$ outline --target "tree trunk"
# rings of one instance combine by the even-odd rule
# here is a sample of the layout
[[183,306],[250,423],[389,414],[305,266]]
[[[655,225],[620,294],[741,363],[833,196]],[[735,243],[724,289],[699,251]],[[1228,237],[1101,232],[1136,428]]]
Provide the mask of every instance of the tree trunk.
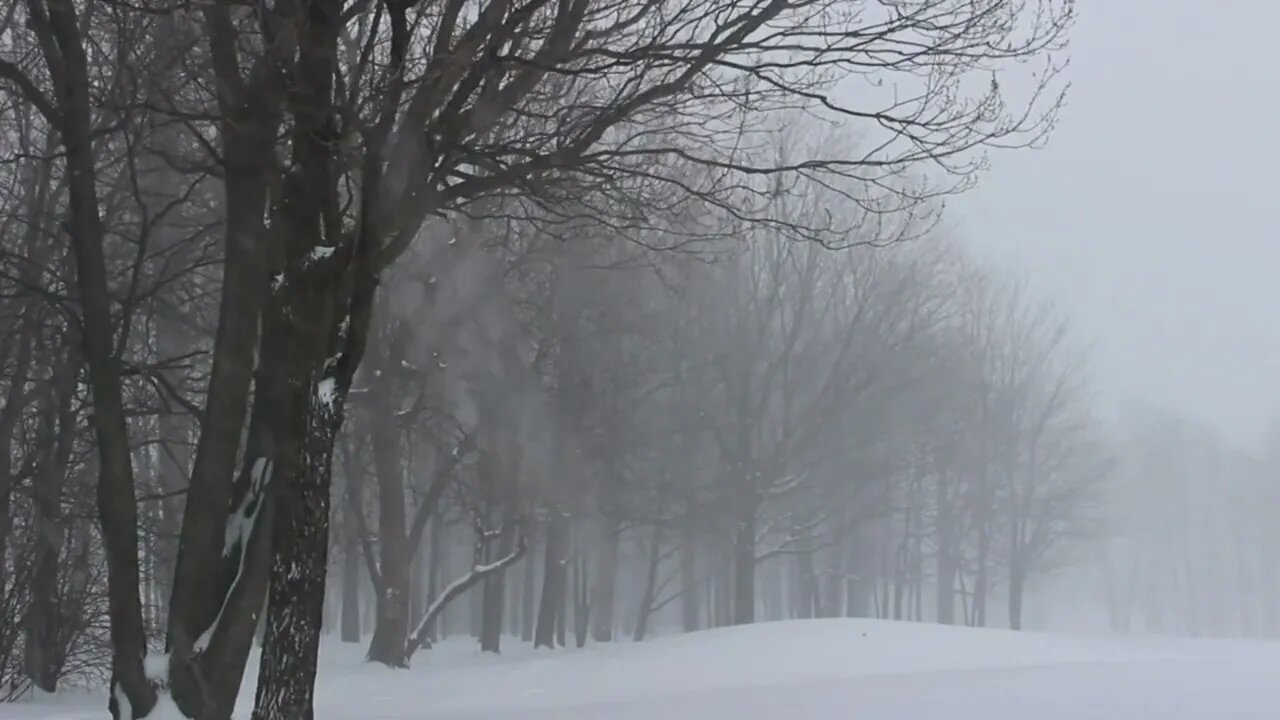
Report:
[[[0,343],[3,358],[12,358],[7,378],[9,385],[0,414],[0,590],[8,586],[7,572],[8,542],[12,527],[12,502],[15,479],[12,465],[14,432],[23,418],[28,399],[27,388],[35,343],[41,324],[39,309],[40,301],[33,299],[20,308],[20,319],[10,333],[6,333]],[[35,168],[29,171],[29,181],[21,190],[31,217],[24,238],[23,257],[29,259],[20,270],[21,285],[36,288],[51,251],[40,230],[42,222],[47,222],[50,202],[50,182],[54,156],[58,149],[56,135],[50,132]],[[24,134],[19,134],[19,149],[25,152],[40,150],[29,145]]]
[[[446,524],[443,515],[431,521],[427,573],[427,600],[425,604],[429,606],[440,593],[440,578],[448,571],[447,562],[449,554]],[[427,638],[430,643],[435,644],[447,631],[447,616],[448,608],[443,608],[438,620],[430,625],[427,630]]]
[[697,540],[696,525],[690,512],[684,520],[681,542],[681,615],[684,632],[689,633],[701,629],[698,600],[700,588],[697,573]]
[[734,535],[733,550],[733,613],[732,624],[739,625],[755,623],[755,576],[757,564],[756,555],[756,508],[753,502],[744,504],[739,513]]
[[[220,102],[222,149],[225,160],[225,256],[218,319],[206,402],[184,507],[175,565],[166,642],[170,653],[170,682],[174,701],[188,717],[228,717],[238,691],[266,589],[270,554],[270,516],[273,506],[268,490],[274,462],[267,397],[276,392],[263,382],[271,374],[261,367],[255,381],[255,358],[262,342],[258,328],[267,294],[267,270],[263,254],[267,180],[272,171],[276,135],[280,121],[279,88],[268,83],[248,87],[243,96]],[[227,46],[237,42],[232,32],[210,34],[210,46]],[[247,414],[250,427],[240,467],[235,466]],[[211,11],[230,22],[222,8]],[[239,541],[229,546],[227,538],[239,534]]]
[[949,625],[955,623],[955,582],[957,569],[951,501],[948,495],[945,475],[940,472],[935,482],[936,537],[936,563],[937,623]]
[[525,561],[521,594],[520,625],[521,641],[526,642],[532,642],[534,638],[537,608],[535,595],[537,567],[532,554]]
[[348,643],[358,643],[361,639],[361,630],[359,596],[360,592],[360,553],[354,527],[349,522],[346,530],[343,554],[341,619],[341,641]]
[[[795,572],[796,580],[795,587],[798,604],[795,615],[799,619],[811,619],[820,615],[820,602],[819,587],[814,558],[814,552],[809,542],[804,541],[795,556]],[[804,532],[798,529],[793,532]]]
[[644,639],[647,633],[655,597],[658,572],[661,558],[662,532],[662,523],[655,523],[653,533],[644,586],[633,636],[633,640],[638,642]]
[[[156,601],[159,617],[168,617],[168,601],[173,591],[178,549],[178,539],[181,531],[183,497],[188,485],[188,475],[191,456],[191,416],[177,412],[165,412],[158,418],[159,442],[158,452],[157,485],[164,497],[157,504],[158,516],[156,544],[155,580],[158,587]],[[159,311],[157,319],[156,335],[157,353],[164,359],[175,358],[188,351],[193,341],[169,313]],[[180,370],[163,370],[172,386],[180,388],[182,379]]]
[[591,628],[591,638],[597,642],[608,642],[612,640],[614,631],[618,560],[620,540],[620,532],[616,524],[606,519],[603,524],[600,550],[595,554],[594,583],[591,592],[590,604],[592,617]]
[[[565,560],[565,582],[571,591],[563,593],[563,603],[558,607],[555,622],[555,645],[559,647],[567,647],[567,641],[568,625],[570,617],[570,605],[571,599],[576,605],[577,599],[576,585],[569,587],[569,559]],[[576,567],[574,576],[576,579]]]
[[1021,630],[1023,619],[1023,602],[1025,586],[1025,577],[1023,572],[1016,568],[1011,568],[1009,583],[1009,621],[1011,630]]
[[[482,611],[480,645],[482,652],[500,653],[505,604],[505,571],[490,573],[484,580],[482,594]],[[494,562],[507,556],[512,552],[516,533],[514,513],[505,507],[503,511],[502,527],[499,537],[497,551],[488,562]]]
[[588,636],[589,624],[591,609],[587,568],[588,564],[587,560],[579,558],[576,564],[574,576],[575,590],[573,594],[573,616],[576,645],[579,649],[585,646]]
[[[269,368],[273,378],[266,385],[276,391],[265,399],[270,404],[269,431],[274,444],[273,490],[276,504],[271,537],[270,587],[266,634],[253,715],[254,720],[310,720],[313,712],[312,701],[327,565],[331,459],[345,400],[343,388],[320,386],[330,381],[324,374],[334,316],[332,288],[321,273],[304,271],[286,275],[283,288],[274,295],[264,331],[263,367]],[[289,218],[281,238],[296,255],[320,234],[312,218]]]
[[65,617],[59,568],[66,531],[63,526],[62,505],[66,475],[77,432],[77,416],[73,405],[78,369],[78,354],[72,349],[55,371],[55,380],[51,387],[47,405],[42,414],[41,436],[37,442],[43,447],[41,467],[33,485],[33,528],[35,553],[26,631],[26,670],[34,685],[45,692],[54,693],[66,659],[64,621]]
[[553,511],[546,524],[543,582],[534,637],[535,647],[555,648],[557,621],[563,612],[567,587],[569,555],[569,516],[561,511]]
[[41,44],[55,87],[59,112],[57,123],[65,152],[65,175],[69,196],[69,234],[76,263],[76,284],[81,312],[83,355],[89,366],[88,383],[93,404],[92,422],[99,458],[98,507],[108,574],[108,610],[112,647],[109,709],[114,717],[147,715],[156,702],[156,693],[145,673],[146,636],[139,590],[138,523],[131,452],[121,384],[121,369],[113,338],[112,301],[105,258],[105,235],[100,212],[92,133],[92,115],[88,63],[81,37],[81,20],[73,3],[46,3],[48,35]]
[[367,374],[370,389],[369,398],[373,427],[371,433],[378,488],[380,570],[374,629],[368,653],[368,660],[394,667],[406,667],[405,648],[409,630],[409,561],[411,553],[406,534],[404,471],[396,429],[393,424],[395,410],[391,402],[393,373],[388,366],[395,359],[375,343],[370,352],[370,368],[375,371]]

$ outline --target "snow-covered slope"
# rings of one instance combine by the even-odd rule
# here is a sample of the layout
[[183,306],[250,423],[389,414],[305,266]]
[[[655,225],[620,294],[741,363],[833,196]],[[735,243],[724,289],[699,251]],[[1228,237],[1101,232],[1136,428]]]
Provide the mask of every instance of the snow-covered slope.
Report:
[[[849,719],[862,720],[1214,720],[1280,718],[1280,644],[1263,643],[1085,638],[857,620],[776,623],[712,631],[636,644],[622,643],[579,651],[533,652],[513,642],[504,657],[480,656],[469,642],[448,643],[419,657],[413,670],[393,671],[360,662],[359,648],[328,645],[317,686],[319,720],[772,720]],[[0,706],[0,718],[76,720],[104,716],[99,698],[47,698],[38,705]],[[247,718],[251,692],[247,691],[242,703]]]

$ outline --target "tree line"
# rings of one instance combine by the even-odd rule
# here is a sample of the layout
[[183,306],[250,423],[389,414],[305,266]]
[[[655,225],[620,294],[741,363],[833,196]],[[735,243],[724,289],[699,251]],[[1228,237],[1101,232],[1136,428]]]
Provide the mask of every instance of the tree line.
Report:
[[[568,625],[606,640],[624,623],[642,638],[666,609],[679,607],[685,628],[844,610],[919,617],[932,572],[940,619],[984,621],[991,589],[1007,582],[1013,618],[1020,587],[1072,528],[1081,496],[1102,471],[1056,317],[974,272],[936,237],[941,197],[967,188],[985,164],[984,148],[1038,144],[1050,130],[1061,100],[1060,57],[1073,7],[1065,0],[928,0],[900,3],[770,0],[766,2],[297,0],[193,5],[109,0],[25,0],[8,5],[0,38],[2,170],[0,392],[0,662],[8,695],[95,675],[106,681],[113,718],[145,718],[161,701],[194,718],[229,716],[256,636],[262,645],[254,718],[309,718],[326,595],[338,595],[349,635],[364,582],[374,590],[369,658],[397,667],[432,641],[463,597],[476,604],[481,646],[496,651],[515,603],[537,645],[563,644]],[[1038,61],[1030,95],[1014,105],[990,72]]]

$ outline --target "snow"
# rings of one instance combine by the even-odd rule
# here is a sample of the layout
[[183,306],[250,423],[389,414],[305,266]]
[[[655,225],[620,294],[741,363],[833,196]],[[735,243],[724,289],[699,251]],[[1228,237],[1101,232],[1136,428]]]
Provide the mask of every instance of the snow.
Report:
[[317,384],[317,399],[324,407],[332,407],[336,398],[336,380],[331,377],[325,377]]
[[147,655],[144,659],[144,672],[146,677],[154,683],[162,684],[166,684],[168,680],[169,666],[169,655],[152,653]]
[[113,684],[113,696],[115,700],[119,718],[121,720],[133,720],[132,706],[122,687],[118,684]]
[[327,259],[333,255],[335,251],[335,247],[325,246],[317,246],[312,249],[309,254],[309,262],[318,262]]
[[257,501],[261,494],[266,478],[269,460],[260,456],[255,460],[250,472],[250,488],[238,507],[228,518],[225,530],[223,556],[228,558],[236,548],[245,546],[251,535],[260,505]]
[[[1273,719],[1280,717],[1280,694],[1274,691],[1274,675],[1280,664],[1280,644],[1262,642],[1075,637],[862,620],[825,620],[762,624],[633,643],[625,641],[578,650],[535,651],[508,637],[503,656],[482,656],[470,640],[454,639],[419,653],[411,670],[392,670],[362,661],[364,646],[325,641],[316,692],[318,720],[713,720],[841,719],[876,720],[1145,720]],[[82,697],[0,706],[0,720],[80,720],[105,716],[105,701]],[[255,657],[235,717],[247,719],[252,702]]]

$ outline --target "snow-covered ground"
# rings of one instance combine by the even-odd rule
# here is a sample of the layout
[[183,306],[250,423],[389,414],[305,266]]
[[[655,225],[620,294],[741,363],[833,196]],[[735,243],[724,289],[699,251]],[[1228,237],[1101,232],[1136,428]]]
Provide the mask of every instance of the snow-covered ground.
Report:
[[[1280,718],[1280,643],[1073,637],[859,620],[833,620],[764,624],[633,643],[626,642],[574,651],[534,652],[511,640],[504,656],[481,656],[470,642],[450,642],[418,656],[413,670],[393,671],[361,662],[360,647],[326,645],[317,686],[317,718],[323,720],[926,720],[1212,720]],[[106,716],[101,698],[79,695],[0,707],[0,719],[78,720]],[[252,689],[246,689],[238,716],[248,717]]]

